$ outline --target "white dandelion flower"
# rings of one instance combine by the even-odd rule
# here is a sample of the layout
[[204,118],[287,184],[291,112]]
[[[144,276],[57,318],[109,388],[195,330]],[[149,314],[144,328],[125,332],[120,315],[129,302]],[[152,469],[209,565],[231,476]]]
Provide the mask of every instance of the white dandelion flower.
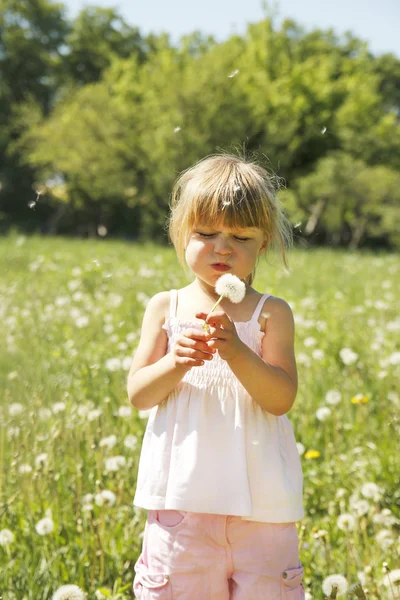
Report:
[[312,357],[317,360],[321,360],[324,358],[325,354],[325,352],[321,349],[315,349],[312,353]]
[[91,511],[93,508],[93,504],[94,498],[93,494],[89,493],[82,498],[82,509],[85,511]]
[[395,541],[393,537],[392,531],[387,529],[383,529],[377,533],[375,537],[377,543],[384,551],[389,549],[394,543]]
[[18,470],[20,474],[26,474],[31,473],[33,469],[32,469],[31,465],[27,464],[21,464]]
[[126,465],[126,459],[125,457],[121,455],[116,455],[118,456],[113,456],[106,459],[105,462],[105,470],[108,472],[115,472]]
[[227,273],[219,277],[219,278],[215,286],[215,290],[218,295],[224,297],[228,298],[231,302],[235,303],[239,303],[244,299],[246,292],[246,286],[244,282],[234,275]]
[[305,447],[301,442],[297,442],[296,444],[298,451],[298,452],[300,456],[304,454],[305,450]]
[[7,434],[9,438],[18,437],[20,433],[20,427],[16,426],[9,427]]
[[338,528],[344,531],[350,531],[354,529],[355,523],[355,519],[351,514],[347,514],[345,513],[338,516],[337,523]]
[[95,420],[98,418],[102,415],[102,410],[98,408],[97,408],[90,410],[87,415],[87,418],[90,422]]
[[115,504],[116,500],[116,496],[112,491],[108,490],[102,490],[102,491],[96,494],[95,497],[95,501],[98,506],[112,506]]
[[369,510],[370,506],[370,505],[367,500],[359,499],[361,500],[356,500],[350,501],[350,505],[352,509],[357,516],[362,516],[367,514]]
[[340,392],[336,390],[329,390],[326,395],[325,398],[327,404],[333,405],[337,405],[341,400],[342,396]]
[[8,529],[2,529],[4,530],[0,530],[0,546],[7,546],[13,543],[15,538],[14,539],[14,535],[12,531]]
[[363,587],[366,587],[367,583],[367,577],[365,572],[363,571],[359,571],[361,572],[357,572],[357,577],[359,581]]
[[337,597],[341,596],[347,593],[348,585],[347,579],[343,576],[339,574],[332,574],[324,579],[322,585],[322,589],[326,597],[330,597],[332,590],[333,586],[337,586]]
[[122,367],[121,359],[117,357],[113,358],[107,359],[105,365],[107,370],[112,371],[116,371],[121,369]]
[[324,421],[330,417],[331,415],[331,409],[328,407],[322,407],[316,410],[316,418],[320,421]]
[[389,598],[390,600],[394,600],[399,596],[396,596],[396,591],[400,589],[400,569],[394,569],[394,570],[387,572],[383,578],[380,583],[384,586],[388,588]]
[[99,447],[105,447],[110,448],[114,447],[117,443],[117,438],[115,434],[113,434],[109,436],[102,439],[99,443]]
[[10,416],[13,417],[20,415],[23,411],[23,405],[19,403],[15,402],[9,405],[8,410]]
[[130,434],[126,436],[124,440],[124,446],[129,449],[135,449],[137,446],[137,437],[132,434]]
[[40,420],[46,420],[50,419],[52,415],[52,411],[48,408],[46,407],[42,407],[44,408],[40,408],[38,412],[38,416]]
[[361,494],[366,498],[370,498],[374,500],[375,501],[379,500],[381,496],[380,489],[374,482],[366,482],[361,488]]
[[66,410],[66,404],[63,402],[58,402],[54,404],[53,405],[52,409],[54,414],[57,414]]
[[75,323],[76,327],[80,328],[87,327],[89,323],[89,319],[87,316],[83,315],[80,316],[75,319]]
[[353,364],[358,358],[358,354],[354,352],[349,348],[342,348],[339,353],[340,356],[344,364],[349,365]]
[[388,363],[392,365],[399,365],[400,363],[400,353],[398,350],[397,352],[393,352],[388,358]]
[[54,529],[54,523],[52,519],[48,517],[46,517],[42,519],[36,524],[35,528],[38,534],[43,536],[48,534],[52,532]]
[[41,467],[46,465],[48,461],[48,454],[46,453],[42,453],[38,455],[35,460],[35,466],[37,469]]
[[131,416],[132,414],[132,407],[127,405],[125,406],[120,406],[117,412],[117,416],[124,417],[122,418],[127,418]]
[[52,600],[86,600],[87,595],[81,588],[76,585],[64,585],[59,588],[56,591],[53,595]]

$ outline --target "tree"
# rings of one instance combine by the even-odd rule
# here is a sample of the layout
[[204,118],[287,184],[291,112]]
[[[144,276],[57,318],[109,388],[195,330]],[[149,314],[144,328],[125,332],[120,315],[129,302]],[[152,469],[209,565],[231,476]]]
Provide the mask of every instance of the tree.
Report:
[[69,34],[66,39],[67,46],[63,65],[68,76],[75,82],[82,85],[99,81],[103,72],[111,63],[115,57],[127,58],[133,55],[141,64],[146,58],[146,45],[137,28],[129,26],[116,9],[91,6],[83,9],[72,23]]

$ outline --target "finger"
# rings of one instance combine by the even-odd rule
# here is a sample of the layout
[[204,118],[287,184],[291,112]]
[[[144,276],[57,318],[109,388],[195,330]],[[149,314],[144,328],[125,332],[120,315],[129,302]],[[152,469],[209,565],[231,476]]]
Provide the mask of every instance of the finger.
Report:
[[227,339],[230,334],[226,329],[222,329],[221,327],[210,327],[209,333],[210,335],[210,339],[205,343],[209,346],[210,340],[211,340],[216,339],[221,339],[222,340]]
[[203,330],[195,329],[188,329],[183,331],[183,335],[187,338],[192,339],[203,341],[208,340],[209,336],[208,332],[204,332]]
[[209,315],[206,322],[211,326],[218,326],[222,327],[226,329],[230,328],[232,324],[232,321],[225,312],[221,311],[217,311],[219,312],[212,313]]
[[202,339],[195,339],[185,336],[183,333],[177,340],[177,344],[182,347],[186,348],[197,349],[206,352],[210,352],[207,342],[211,339],[209,335]]
[[214,353],[213,349],[207,347],[206,351],[199,350],[194,348],[184,347],[178,345],[175,348],[175,352],[176,356],[183,358],[187,358],[199,360],[208,361],[212,359]]

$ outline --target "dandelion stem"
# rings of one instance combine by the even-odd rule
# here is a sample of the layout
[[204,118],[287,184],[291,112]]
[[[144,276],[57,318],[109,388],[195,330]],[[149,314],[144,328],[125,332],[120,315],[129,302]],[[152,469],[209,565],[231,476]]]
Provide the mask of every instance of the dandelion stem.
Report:
[[211,314],[217,307],[225,296],[221,295],[208,314],[204,322],[203,327],[204,331],[207,331],[208,329],[207,319],[208,319]]

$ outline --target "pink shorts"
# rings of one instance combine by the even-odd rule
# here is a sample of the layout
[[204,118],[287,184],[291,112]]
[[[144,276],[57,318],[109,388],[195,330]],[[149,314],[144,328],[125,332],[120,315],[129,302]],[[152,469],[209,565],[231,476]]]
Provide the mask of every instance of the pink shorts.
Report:
[[304,590],[302,582],[303,568],[299,559],[296,523],[268,523],[245,521],[240,517],[186,512],[173,510],[149,510],[144,532],[142,552],[135,565],[133,588],[136,598],[143,600],[304,600]]

